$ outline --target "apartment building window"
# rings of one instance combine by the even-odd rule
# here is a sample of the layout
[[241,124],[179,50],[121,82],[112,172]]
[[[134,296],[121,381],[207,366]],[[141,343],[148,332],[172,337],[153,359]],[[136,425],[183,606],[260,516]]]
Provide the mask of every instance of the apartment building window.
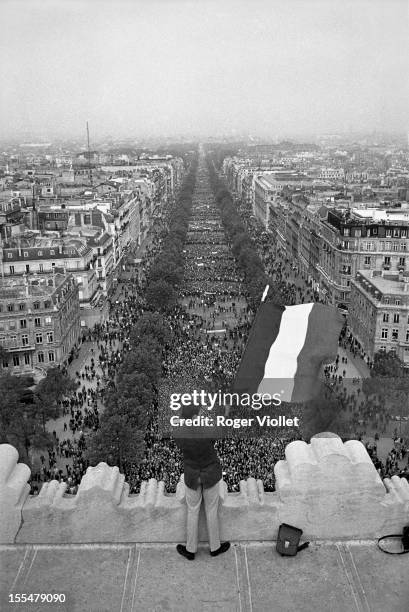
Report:
[[401,237],[406,237],[407,233],[407,230],[406,229],[402,229],[401,232]]
[[409,329],[407,329],[406,332],[406,342],[409,342]]
[[384,259],[384,264],[386,265],[390,265],[391,258],[389,257],[391,256],[385,256]]
[[400,229],[398,228],[394,228],[393,232],[393,236],[395,237],[399,237],[400,233]]
[[14,310],[14,305],[12,304],[8,304],[7,307],[8,311],[11,312]]
[[393,242],[393,251],[398,251],[399,249],[399,243],[395,242]]
[[[388,323],[389,321],[389,313],[383,313],[383,322],[384,322]],[[409,317],[408,318],[409,320]]]
[[9,273],[12,275],[14,275],[15,271],[15,267],[12,265],[13,266],[9,266]]
[[39,272],[44,272],[44,266],[41,262],[39,265]]
[[383,339],[387,339],[388,337],[388,329],[386,328],[382,328],[381,333],[381,338]]
[[21,321],[20,319],[20,328],[24,329],[27,328],[27,321],[26,319],[22,319]]
[[54,351],[50,351],[49,350],[48,355],[49,362],[54,362],[55,360],[55,356]]
[[36,318],[35,317],[34,322],[35,327],[41,327],[41,318]]
[[361,237],[361,229],[356,228],[354,234],[355,232],[355,237]]
[[39,302],[35,302],[33,305],[33,308],[36,310],[40,309],[40,304]]
[[398,340],[398,336],[399,330],[397,328],[393,328],[392,331],[392,340]]
[[400,257],[399,260],[399,266],[405,266],[405,257]]
[[390,302],[390,299],[387,297],[384,298],[384,303],[387,304],[391,303]]
[[27,346],[28,344],[28,335],[26,334],[24,334],[21,336],[22,346]]
[[53,331],[49,331],[48,333],[47,331],[47,343],[52,343],[53,341]]
[[400,303],[400,299],[396,299],[395,301],[395,305],[399,306],[401,302]]
[[46,325],[50,325],[52,321],[51,317],[45,317],[45,323]]
[[28,252],[25,252],[23,253],[24,257],[28,257]]
[[20,364],[19,356],[18,355],[14,355],[13,358],[13,365],[15,366],[19,366]]
[[27,353],[25,353],[24,356],[24,361],[25,365],[30,365],[30,355]]
[[19,305],[19,309],[20,311],[24,311],[25,309],[25,305],[24,303],[20,303]]
[[8,368],[9,364],[8,360],[4,359],[3,359],[2,363],[2,367],[4,368]]
[[370,265],[371,261],[371,257],[369,256],[365,256],[364,259],[364,265]]
[[393,322],[395,323],[399,323],[399,321],[400,315],[397,313],[395,313],[393,317]]
[[43,352],[39,352],[37,355],[37,359],[38,363],[44,363],[44,354]]
[[28,273],[30,272],[30,267],[27,263],[25,266],[25,270],[27,274]]
[[350,236],[350,232],[349,228],[344,228],[344,234],[342,235],[346,236]]
[[42,333],[37,332],[36,335],[36,343],[38,344],[42,344],[43,340],[43,337]]
[[384,345],[380,346],[380,351],[386,351],[386,347],[387,346]]
[[391,229],[386,229],[385,235],[386,237],[390,237],[392,236]]
[[400,250],[402,251],[406,251],[406,242],[402,242],[400,245]]

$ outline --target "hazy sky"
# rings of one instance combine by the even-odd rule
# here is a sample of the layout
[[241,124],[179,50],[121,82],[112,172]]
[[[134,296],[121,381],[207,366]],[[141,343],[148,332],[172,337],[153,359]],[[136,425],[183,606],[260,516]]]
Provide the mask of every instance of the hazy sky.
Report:
[[95,140],[107,135],[216,134],[250,133],[275,136],[355,130],[407,131],[409,102],[409,49],[408,0],[23,0],[0,0],[1,35],[0,40],[0,138],[26,132],[43,136],[84,134],[87,119]]

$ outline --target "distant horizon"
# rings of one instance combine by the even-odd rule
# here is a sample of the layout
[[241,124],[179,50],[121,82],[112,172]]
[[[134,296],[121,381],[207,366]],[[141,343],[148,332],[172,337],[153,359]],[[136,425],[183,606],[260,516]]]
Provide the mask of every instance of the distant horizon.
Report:
[[[342,141],[388,139],[408,141],[409,133],[403,129],[399,130],[384,131],[378,130],[338,132],[326,132],[311,134],[299,134],[301,133],[275,135],[238,134],[234,135],[221,133],[195,134],[182,133],[153,135],[146,134],[124,135],[112,133],[90,137],[91,148],[111,141],[112,143],[125,142],[136,146],[150,141],[154,142],[169,141],[176,143],[180,140],[196,142],[205,141],[209,139],[214,140],[244,141],[250,145],[252,140],[256,143],[277,143],[289,141],[298,144],[307,143],[315,143],[321,140],[338,138]],[[18,134],[7,137],[0,137],[0,143],[8,142],[22,146],[47,146],[56,143],[73,141],[82,146],[86,146],[86,135],[84,127],[84,133],[60,135]]]

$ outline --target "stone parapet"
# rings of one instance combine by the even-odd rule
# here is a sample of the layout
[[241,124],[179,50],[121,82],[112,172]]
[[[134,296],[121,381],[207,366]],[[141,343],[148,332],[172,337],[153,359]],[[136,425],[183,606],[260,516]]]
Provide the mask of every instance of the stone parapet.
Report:
[[[275,465],[276,492],[265,493],[261,480],[250,478],[241,482],[239,493],[228,493],[226,483],[220,482],[220,525],[222,540],[275,540],[280,523],[285,522],[301,528],[308,539],[353,539],[376,538],[386,533],[401,532],[404,525],[409,523],[409,485],[406,480],[395,476],[382,482],[364,446],[358,441],[343,442],[337,435],[326,433],[312,438],[310,445],[300,441],[291,442],[286,449],[286,459]],[[176,495],[167,495],[163,483],[152,479],[143,483],[139,495],[129,495],[129,486],[117,467],[110,467],[104,463],[88,468],[75,496],[66,494],[66,484],[55,481],[45,483],[37,496],[28,496],[30,471],[26,465],[18,463],[17,451],[11,445],[0,445],[0,543],[158,542],[183,542],[186,537],[186,507],[183,474],[177,488]],[[199,535],[201,540],[207,540],[205,521],[201,514]]]
[[24,464],[18,463],[18,452],[13,446],[3,443],[0,447],[0,543],[7,543],[14,542],[17,534],[21,526],[22,518],[22,508],[24,503],[29,495],[30,487],[27,483],[30,477],[31,472],[28,466]]

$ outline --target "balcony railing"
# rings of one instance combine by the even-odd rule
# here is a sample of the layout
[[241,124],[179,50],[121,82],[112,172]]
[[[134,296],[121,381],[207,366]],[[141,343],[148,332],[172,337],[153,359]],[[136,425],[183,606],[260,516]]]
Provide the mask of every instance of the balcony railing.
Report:
[[0,344],[0,346],[4,349],[9,352],[24,351],[35,350],[35,344],[31,343],[24,345],[14,342],[8,341],[6,340]]

